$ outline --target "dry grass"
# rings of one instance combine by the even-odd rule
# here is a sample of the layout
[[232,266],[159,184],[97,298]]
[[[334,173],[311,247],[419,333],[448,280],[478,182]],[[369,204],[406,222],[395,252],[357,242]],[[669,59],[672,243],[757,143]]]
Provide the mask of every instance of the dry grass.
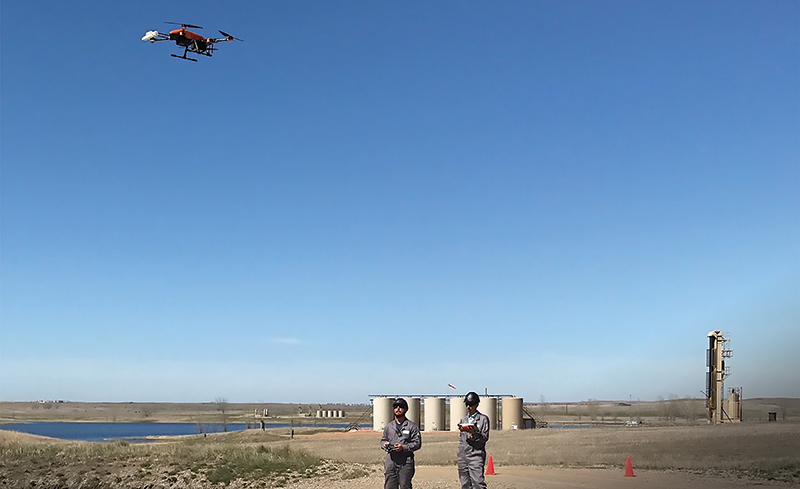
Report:
[[[549,429],[504,432],[498,431],[492,432],[488,448],[497,464],[512,465],[535,465],[577,467],[622,467],[627,456],[631,456],[639,467],[645,469],[699,471],[742,474],[800,482],[800,424],[749,424],[686,427]],[[321,457],[357,463],[373,463],[382,459],[378,446],[380,433],[362,431],[357,433],[298,436],[291,444]],[[423,433],[423,448],[418,452],[417,462],[422,465],[454,465],[457,446],[457,435],[450,433]]]
[[[174,422],[213,423],[220,422],[222,414],[217,403],[94,403],[72,402],[46,403],[32,402],[0,402],[0,422],[49,421],[139,422]],[[702,400],[671,400],[667,401],[634,403],[632,408],[616,402],[598,401],[564,404],[549,403],[528,405],[529,410],[538,418],[549,420],[586,421],[593,420],[623,420],[640,417],[654,423],[663,419],[701,419],[703,415]],[[226,417],[228,422],[254,422],[257,418],[254,413],[269,409],[270,419],[281,422],[295,421],[313,423],[314,418],[307,415],[317,405],[283,404],[238,404],[230,403],[227,407]],[[346,422],[353,421],[370,409],[370,405],[354,405],[350,406],[332,405],[330,409],[343,409],[347,414]],[[323,418],[324,422],[338,422],[337,419]],[[364,423],[371,423],[371,417],[367,416]]]
[[[30,421],[156,422],[220,423],[222,416],[217,403],[89,403],[74,402],[52,403],[26,402],[0,402],[0,422],[7,423]],[[705,401],[701,399],[684,399],[673,397],[649,402],[586,401],[571,403],[542,403],[526,404],[526,409],[537,418],[555,423],[598,422],[621,422],[640,419],[651,425],[704,425],[706,418]],[[351,423],[370,410],[370,405],[259,403],[229,403],[225,415],[227,422],[256,423],[258,419],[254,414],[268,408],[270,415],[269,421],[283,423],[294,422],[312,426],[315,420],[316,408],[343,410],[346,414],[346,419],[328,418],[316,419],[321,423]],[[775,412],[780,422],[800,422],[800,399],[786,398],[744,399],[743,404],[744,420],[749,423],[767,422],[769,412]],[[371,424],[371,416],[363,417],[364,424]]]
[[[154,422],[220,423],[223,416],[218,403],[213,402],[203,403],[102,403],[66,402],[0,402],[0,422],[11,423],[30,421]],[[226,407],[225,418],[228,423],[257,423],[256,412],[263,413],[264,408],[269,410],[269,420],[282,423],[293,421],[300,423],[313,423],[315,418],[308,413],[316,414],[316,409],[321,405],[274,403],[228,403]],[[347,416],[343,421],[337,418],[323,418],[319,421],[326,423],[340,423],[354,421],[370,406],[360,405],[327,404],[321,406],[326,409],[344,410]]]
[[282,485],[291,480],[316,477],[327,473],[326,466],[320,458],[284,445],[251,445],[226,442],[222,437],[198,437],[167,443],[140,445],[122,442],[114,443],[64,442],[58,443],[44,443],[38,438],[16,433],[0,432],[0,484],[4,487],[43,487],[47,488],[88,487],[211,487],[217,484],[248,484],[256,481],[262,486]]
[[[310,478],[357,479],[376,472],[385,454],[378,448],[380,433],[371,431],[318,433],[311,429],[297,429],[293,440],[288,438],[288,430],[254,430],[170,439],[154,444],[63,442],[0,430],[0,485],[7,487],[87,487],[213,487],[220,482],[233,487],[244,487],[256,483],[261,487],[282,486]],[[800,485],[800,424],[787,423],[687,427],[548,429],[504,432],[492,432],[488,447],[497,466],[622,467],[627,456],[632,456],[637,468],[776,480]],[[457,441],[455,432],[423,433],[423,449],[416,453],[418,465],[454,466]]]
[[[527,404],[526,409],[538,420],[543,420],[555,424],[564,423],[568,424],[597,422],[602,423],[624,422],[629,420],[642,421],[649,425],[701,425],[707,423],[707,411],[704,399],[672,398],[646,402],[626,402],[593,400],[571,403],[541,403]],[[790,398],[755,398],[744,400],[742,405],[744,421],[750,423],[768,422],[768,412],[775,412],[779,421],[786,422],[800,422],[800,399]]]
[[[67,442],[0,430],[0,484],[4,487],[132,487],[213,487],[219,483],[238,488],[254,484],[264,487],[286,486],[308,478],[355,480],[379,472],[384,453],[378,448],[380,434],[372,431],[349,432],[333,431],[324,432],[312,427],[295,429],[295,439],[290,439],[288,429],[250,430],[242,432],[170,438],[149,445]],[[585,429],[543,429],[492,433],[488,447],[497,466],[622,467],[627,456],[631,456],[637,468],[776,480],[800,486],[800,422],[800,400],[774,399],[745,404],[745,413],[766,421],[766,412],[778,412],[779,423],[754,422],[716,426],[657,417],[658,412],[666,413],[671,401],[647,406],[648,413],[662,420],[662,426],[589,428]],[[454,466],[458,436],[451,432],[423,433],[423,448],[417,454],[418,465]],[[81,420],[90,420],[107,411],[108,405],[61,405],[64,420],[76,420],[65,414],[76,414]],[[152,420],[167,421],[199,416],[205,407],[169,405],[161,413],[167,420],[152,413]],[[618,403],[592,404],[595,416],[621,418],[624,411],[634,407]],[[538,406],[542,413],[554,419],[561,409],[582,415],[577,407]],[[135,410],[136,406],[119,404],[110,409]],[[686,402],[671,407],[684,406],[687,413],[694,409]]]

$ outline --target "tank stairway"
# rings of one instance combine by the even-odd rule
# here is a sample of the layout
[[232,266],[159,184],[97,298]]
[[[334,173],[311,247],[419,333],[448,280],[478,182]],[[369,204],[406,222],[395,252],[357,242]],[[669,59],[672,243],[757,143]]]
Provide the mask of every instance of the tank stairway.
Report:
[[526,415],[531,419],[533,424],[532,428],[547,428],[548,426],[547,421],[542,420],[535,417],[532,412],[523,405],[522,409],[525,415]]
[[352,422],[344,429],[345,431],[358,430],[360,429],[360,424],[367,418],[371,417],[373,412],[373,407],[371,404],[369,408],[363,413],[361,415],[356,421]]

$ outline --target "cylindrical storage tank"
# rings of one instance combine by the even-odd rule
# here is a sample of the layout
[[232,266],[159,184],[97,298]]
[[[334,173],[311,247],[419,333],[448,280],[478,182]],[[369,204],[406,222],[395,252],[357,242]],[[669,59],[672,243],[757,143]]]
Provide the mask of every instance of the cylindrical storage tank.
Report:
[[409,407],[406,417],[413,422],[419,427],[421,423],[420,414],[420,398],[405,398],[407,402]]
[[454,432],[459,431],[458,424],[467,414],[467,410],[466,406],[463,401],[463,398],[460,397],[456,398],[450,398],[450,418],[449,431]]
[[333,416],[333,411],[331,410],[327,410],[327,416],[328,418],[332,418]]
[[445,398],[424,398],[424,431],[441,431],[445,429]]
[[339,418],[343,418],[345,417],[344,410],[338,410],[338,412],[337,413]]
[[498,430],[498,413],[497,398],[493,397],[484,397],[480,399],[480,403],[478,409],[482,413],[486,415],[489,419],[490,429],[493,430]]
[[523,399],[514,397],[502,398],[502,429],[507,430],[524,429],[523,418],[523,412],[522,408],[523,404]]
[[373,399],[373,430],[376,431],[382,432],[385,426],[394,419],[393,411],[392,407],[393,399],[385,397],[377,397]]
[[728,415],[732,420],[736,421],[740,421],[740,404],[738,400],[729,397],[728,402],[729,403],[728,410]]
[[317,416],[318,418],[322,418],[323,417],[322,412],[323,411],[319,410],[317,412]]

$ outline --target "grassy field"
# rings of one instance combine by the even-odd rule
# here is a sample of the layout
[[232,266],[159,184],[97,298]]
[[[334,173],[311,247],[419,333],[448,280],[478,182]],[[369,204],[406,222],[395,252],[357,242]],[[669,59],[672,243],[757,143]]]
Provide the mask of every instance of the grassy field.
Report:
[[110,403],[60,402],[34,402],[0,402],[0,423],[9,423],[31,421],[82,421],[105,422],[166,422],[219,423],[223,421],[230,423],[254,423],[263,418],[263,412],[267,408],[269,415],[265,420],[282,423],[293,421],[301,424],[314,423],[317,409],[345,411],[345,419],[333,418],[319,418],[326,423],[345,423],[357,419],[369,406],[365,405],[260,403],[236,403],[218,402],[196,403]]
[[91,488],[108,487],[203,487],[221,483],[226,484],[236,480],[264,480],[285,482],[294,478],[324,476],[324,466],[320,458],[283,446],[275,447],[262,444],[242,446],[227,442],[211,441],[202,438],[188,439],[170,443],[141,445],[122,443],[75,443],[46,441],[40,438],[12,433],[0,433],[0,486],[5,487],[33,487],[56,488],[83,487]]
[[[380,434],[369,430],[350,432],[320,432],[312,428],[295,429],[295,439],[290,439],[286,429],[258,430],[203,436],[187,436],[151,444],[64,442],[10,432],[0,432],[0,486],[60,488],[75,487],[214,487],[221,483],[234,487],[284,487],[306,479],[339,480],[356,479],[379,472],[384,453],[378,448]],[[695,427],[548,429],[492,433],[488,447],[497,467],[526,465],[580,468],[622,467],[627,456],[631,456],[638,470],[685,471],[713,476],[779,481],[792,485],[800,484],[800,423],[767,423]],[[457,436],[449,432],[423,433],[423,448],[417,454],[417,465],[454,466]]]
[[[633,457],[638,467],[661,470],[713,471],[771,477],[800,481],[800,423],[784,424],[774,423],[687,427],[548,429],[516,431],[496,431],[491,433],[489,451],[496,463],[508,465],[538,465],[572,467],[622,467],[628,455]],[[379,437],[378,433],[361,432],[357,434],[319,434],[308,437],[298,436],[292,445],[322,458],[336,454],[337,459],[357,463],[367,463],[375,460]],[[417,454],[417,463],[425,465],[454,465],[457,445],[457,435],[443,432],[439,433],[423,433],[423,449]],[[259,434],[246,432],[238,435],[242,443],[255,443]]]
[[[348,432],[297,427],[292,440],[288,429],[250,430],[240,432],[170,438],[150,444],[67,442],[0,430],[0,487],[89,488],[112,487],[172,487],[176,488],[237,487],[291,487],[309,480],[329,481],[331,487],[367,477],[376,478],[384,453],[377,447],[380,434],[370,430]],[[711,426],[688,419],[659,415],[658,406],[650,406],[649,416],[659,422],[631,428],[617,426],[576,429],[547,429],[492,432],[488,448],[498,466],[518,466],[580,468],[621,467],[629,455],[638,470],[676,471],[759,481],[782,481],[789,486],[800,486],[800,417],[796,416],[800,401],[776,399],[751,404],[755,422]],[[452,432],[423,433],[423,448],[417,454],[418,466],[454,466],[457,438]],[[195,419],[203,412],[194,404],[188,413],[170,405],[152,413],[150,417],[168,421]],[[110,413],[106,406],[63,404],[58,410],[79,415],[83,421],[95,419],[98,413]],[[634,407],[607,403],[593,406],[596,418],[623,418],[623,409]],[[759,422],[762,412],[779,412],[776,423]],[[554,413],[543,412],[552,420],[564,405],[546,405]],[[116,405],[111,407],[135,412],[134,406]],[[17,409],[16,421],[25,410]],[[208,415],[216,416],[212,405]],[[591,414],[575,414],[583,419]]]
[[[526,410],[538,420],[543,420],[556,425],[560,423],[569,424],[573,423],[641,421],[649,425],[693,425],[706,424],[707,412],[704,399],[671,398],[647,402],[600,401],[592,400],[574,403],[544,403],[526,404]],[[742,406],[744,422],[753,423],[768,422],[768,412],[775,412],[778,420],[786,422],[800,422],[800,399],[790,398],[756,398],[744,400]]]
[[[218,423],[222,421],[233,423],[255,423],[262,418],[264,408],[269,410],[268,422],[282,423],[293,422],[302,425],[312,425],[316,423],[348,423],[358,420],[364,413],[363,424],[371,425],[370,406],[365,404],[337,404],[221,403],[217,402],[199,403],[93,403],[71,402],[35,402],[0,402],[0,424],[29,421],[159,422]],[[592,400],[570,403],[537,403],[525,405],[526,410],[537,419],[556,424],[619,422],[640,420],[649,425],[705,425],[707,413],[704,399],[681,399],[675,398],[648,402],[625,402]],[[800,399],[786,398],[769,399],[745,399],[743,403],[743,418],[748,423],[767,422],[769,412],[776,412],[778,420],[785,422],[800,422]],[[345,418],[314,418],[318,409],[345,411]]]

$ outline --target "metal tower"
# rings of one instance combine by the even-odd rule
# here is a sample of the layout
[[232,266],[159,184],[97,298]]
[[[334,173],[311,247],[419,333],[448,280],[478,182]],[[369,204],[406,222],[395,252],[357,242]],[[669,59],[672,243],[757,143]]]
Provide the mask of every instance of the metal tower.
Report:
[[707,364],[708,370],[707,374],[706,389],[709,425],[740,420],[740,415],[736,412],[731,418],[730,413],[726,413],[724,407],[724,381],[730,374],[730,369],[725,364],[725,358],[732,358],[732,350],[725,348],[730,339],[724,337],[720,331],[713,331],[708,334],[709,342],[709,347],[707,351]]

